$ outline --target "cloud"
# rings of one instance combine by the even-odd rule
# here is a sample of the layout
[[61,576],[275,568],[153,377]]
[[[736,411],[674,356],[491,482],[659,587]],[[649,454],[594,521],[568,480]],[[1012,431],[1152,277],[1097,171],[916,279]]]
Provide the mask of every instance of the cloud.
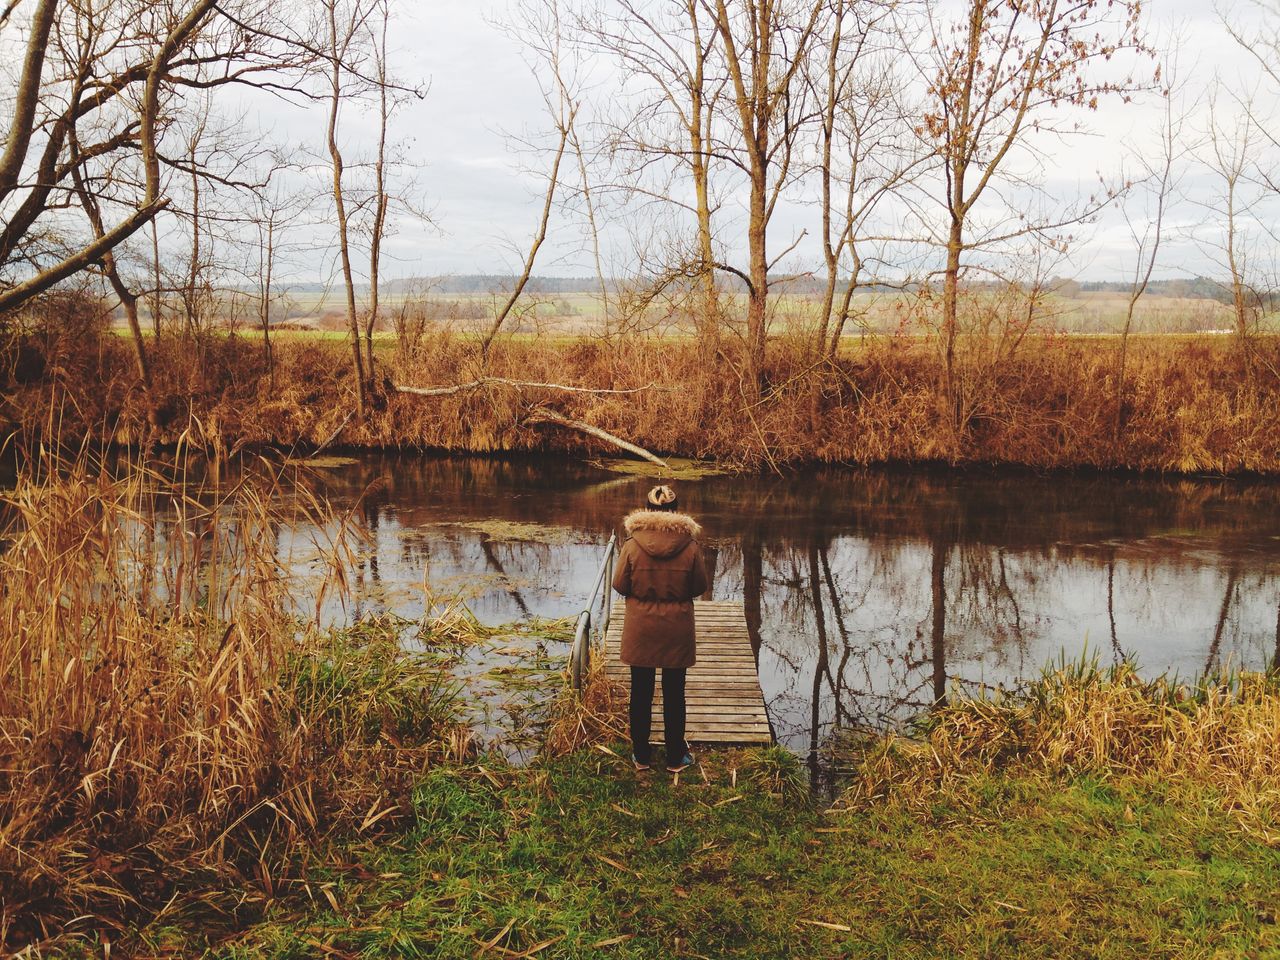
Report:
[[[540,140],[551,128],[541,94],[531,74],[529,44],[497,24],[511,19],[511,7],[450,0],[402,5],[393,30],[393,69],[402,82],[429,87],[426,99],[408,105],[396,119],[395,136],[409,145],[409,154],[419,167],[414,204],[432,210],[435,227],[403,220],[390,243],[396,274],[509,272],[519,261],[518,251],[536,224],[544,185],[539,171],[550,158],[521,148],[515,140]],[[1153,149],[1163,107],[1159,96],[1143,96],[1130,104],[1106,99],[1100,109],[1074,116],[1091,129],[1090,135],[1069,137],[1047,144],[1034,175],[1053,194],[1076,196],[1096,189],[1099,174],[1115,179],[1134,167],[1133,158]],[[1180,32],[1186,39],[1181,68],[1191,91],[1204,90],[1214,75],[1224,76],[1235,91],[1258,85],[1258,70],[1229,37],[1215,8],[1201,0],[1164,0],[1150,5],[1152,30],[1164,41]],[[1132,255],[1128,234],[1116,211],[1109,211],[1080,242],[1071,259],[1087,278],[1116,279]],[[589,274],[593,269],[582,240],[582,225],[556,221],[546,261],[562,273]],[[297,111],[261,104],[260,121],[280,134],[319,153],[322,123]],[[813,209],[790,203],[781,210],[774,248],[783,249],[806,226],[811,233],[792,258],[798,262],[818,261]],[[1193,245],[1175,236],[1168,245],[1169,270],[1199,273],[1214,266]],[[373,116],[349,110],[344,116],[344,143],[357,154],[376,133]],[[739,255],[741,226],[729,206],[722,217],[730,255]],[[1263,23],[1252,6],[1236,8],[1234,15],[1250,29]],[[625,229],[615,226],[604,242],[614,250],[624,247]],[[1203,209],[1171,210],[1171,222],[1205,217]],[[1203,100],[1197,106],[1190,128],[1204,130],[1207,109]],[[609,88],[604,81],[589,91],[589,97],[609,99]],[[1268,114],[1276,107],[1273,91],[1259,101]],[[608,69],[593,72],[608,79]]]

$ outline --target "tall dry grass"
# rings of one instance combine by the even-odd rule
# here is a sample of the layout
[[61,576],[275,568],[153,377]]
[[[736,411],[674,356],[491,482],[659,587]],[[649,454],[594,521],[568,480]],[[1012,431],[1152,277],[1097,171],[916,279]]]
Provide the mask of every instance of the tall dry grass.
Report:
[[917,801],[962,794],[967,783],[1007,770],[1054,777],[1126,778],[1212,795],[1257,836],[1280,846],[1280,677],[1273,673],[1237,673],[1186,684],[1166,676],[1145,680],[1130,663],[1104,669],[1088,660],[1060,666],[1016,694],[958,698],[932,712],[923,723],[924,742],[878,741],[865,755],[844,801],[851,805],[892,797]]
[[463,452],[548,451],[597,454],[614,452],[598,441],[529,417],[543,405],[661,453],[714,459],[748,469],[811,463],[947,462],[1016,464],[1040,468],[1094,467],[1183,472],[1280,472],[1280,338],[1257,337],[1247,361],[1230,338],[1150,337],[1131,342],[1123,386],[1117,380],[1117,345],[1108,339],[1029,335],[1014,349],[995,350],[970,337],[959,360],[958,428],[941,394],[942,372],[935,341],[914,336],[875,337],[833,361],[814,362],[800,338],[771,341],[766,372],[770,387],[762,401],[749,401],[741,352],[727,340],[710,360],[702,346],[691,339],[509,339],[494,343],[484,372],[490,376],[608,388],[649,388],[628,395],[575,394],[500,386],[429,398],[395,393],[390,383],[437,387],[473,380],[480,372],[475,340],[459,334],[433,333],[407,356],[388,349],[377,370],[381,387],[365,422],[354,421],[351,375],[340,344],[304,339],[278,342],[274,374],[263,369],[258,343],[238,337],[211,337],[198,348],[167,338],[153,352],[161,432],[152,433],[125,342],[109,337],[87,344],[78,355],[47,358],[31,345],[0,398],[0,425],[37,441],[58,421],[64,436],[107,437],[121,442],[174,441],[195,422],[230,448],[243,444],[316,445],[335,437],[339,447],[428,448]]
[[628,690],[609,678],[602,655],[591,658],[581,690],[573,690],[566,671],[563,684],[551,705],[542,751],[552,757],[563,756],[585,747],[628,739]]
[[[270,469],[220,489],[216,469],[183,475],[137,463],[116,469],[84,459],[28,469],[4,499],[7,521],[0,573],[0,947],[36,943],[65,932],[111,933],[127,919],[175,908],[206,911],[214,923],[265,904],[285,890],[331,830],[377,831],[409,813],[408,793],[432,757],[459,740],[448,724],[446,688],[400,652],[394,631],[366,623],[354,632],[324,632],[300,617],[276,543],[282,528],[305,518],[324,529],[322,505],[295,494],[284,507]],[[344,542],[339,523],[335,540],[318,545],[315,559],[341,565]]]

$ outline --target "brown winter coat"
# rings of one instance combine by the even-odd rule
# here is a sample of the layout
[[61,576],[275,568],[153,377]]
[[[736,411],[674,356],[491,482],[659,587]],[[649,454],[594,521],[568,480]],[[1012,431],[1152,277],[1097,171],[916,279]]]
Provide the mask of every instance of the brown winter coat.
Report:
[[695,635],[693,599],[706,591],[709,579],[697,539],[702,529],[689,515],[673,512],[639,510],[627,516],[623,525],[628,536],[617,562],[612,588],[626,598],[624,627],[620,655],[621,662],[634,666],[662,668],[688,668],[695,663]]

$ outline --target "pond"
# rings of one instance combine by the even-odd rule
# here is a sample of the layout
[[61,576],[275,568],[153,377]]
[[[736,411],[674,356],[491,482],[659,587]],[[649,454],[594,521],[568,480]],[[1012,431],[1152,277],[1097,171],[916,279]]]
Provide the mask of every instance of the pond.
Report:
[[[1216,669],[1265,668],[1280,658],[1280,485],[1261,482],[933,471],[828,469],[785,476],[707,476],[678,483],[683,506],[702,522],[714,570],[711,597],[744,601],[771,723],[781,744],[816,759],[838,728],[893,726],[918,714],[949,689],[1013,683],[1037,675],[1051,661],[1093,656],[1105,663],[1133,657],[1146,673],[1175,672],[1188,679]],[[653,481],[610,462],[586,463],[549,458],[503,459],[368,455],[311,471],[334,506],[353,510],[369,541],[351,571],[356,605],[342,614],[393,612],[415,620],[421,614],[425,587],[435,597],[463,596],[481,621],[497,624],[532,616],[563,618],[582,609],[602,556],[602,546]]]

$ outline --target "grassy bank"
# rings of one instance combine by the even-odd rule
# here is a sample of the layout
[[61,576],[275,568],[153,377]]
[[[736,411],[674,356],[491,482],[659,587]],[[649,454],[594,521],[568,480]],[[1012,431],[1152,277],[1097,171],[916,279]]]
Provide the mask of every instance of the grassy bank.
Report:
[[145,949],[233,958],[328,956],[551,957],[1162,957],[1269,956],[1280,947],[1273,892],[1280,881],[1280,861],[1273,848],[1238,830],[1211,790],[1173,796],[1163,782],[1077,778],[1058,783],[1018,771],[974,777],[963,794],[921,805],[888,799],[855,811],[824,815],[801,796],[769,791],[780,757],[707,756],[702,773],[641,783],[619,759],[594,751],[521,772],[490,766],[432,772],[414,794],[416,825],[393,841],[344,848],[312,875],[309,907],[283,904],[268,919],[224,940],[170,928],[143,931]]
[[[741,356],[731,345],[709,356],[693,340],[669,338],[604,341],[520,338],[497,342],[482,371],[474,340],[442,334],[425,339],[411,354],[390,350],[378,368],[379,392],[367,420],[348,419],[355,403],[344,346],[296,337],[277,342],[273,370],[265,368],[260,344],[251,338],[217,336],[194,342],[168,338],[152,348],[160,430],[152,431],[127,343],[114,336],[29,340],[11,358],[0,418],[30,440],[54,433],[127,442],[188,437],[213,445],[265,444],[434,449],[471,452],[550,450],[580,455],[613,451],[599,441],[537,419],[542,408],[592,424],[654,451],[754,468],[771,464],[912,462],[1003,463],[1043,468],[1095,467],[1185,472],[1280,472],[1280,340],[1259,336],[1246,363],[1230,338],[1143,338],[1132,341],[1122,386],[1117,375],[1118,345],[1110,340],[1030,337],[1009,355],[999,343],[965,342],[957,377],[959,425],[943,414],[942,374],[935,344],[914,338],[878,338],[834,362],[813,363],[794,342],[778,341],[770,346],[767,396],[755,404],[744,400]],[[644,388],[632,394],[585,394],[497,385],[429,398],[395,393],[391,383],[438,387],[470,381],[481,375],[609,389]]]
[[[140,952],[235,958],[336,957],[910,957],[1267,957],[1280,952],[1280,926],[1273,895],[1280,878],[1274,802],[1249,803],[1275,794],[1273,715],[1280,703],[1275,680],[1252,676],[1192,689],[1142,683],[1130,672],[1099,673],[1076,669],[1052,675],[1019,697],[998,702],[961,700],[934,713],[918,741],[867,738],[854,748],[851,785],[835,807],[825,808],[806,793],[797,760],[779,749],[710,752],[680,778],[632,772],[623,743],[599,743],[516,770],[492,759],[434,767],[418,782],[404,829],[373,840],[357,839],[319,849],[305,888],[272,903],[263,919],[234,932],[159,922],[130,932],[130,946]],[[1236,777],[1247,744],[1253,747],[1251,778]],[[100,946],[88,941],[71,950],[93,956]]]

